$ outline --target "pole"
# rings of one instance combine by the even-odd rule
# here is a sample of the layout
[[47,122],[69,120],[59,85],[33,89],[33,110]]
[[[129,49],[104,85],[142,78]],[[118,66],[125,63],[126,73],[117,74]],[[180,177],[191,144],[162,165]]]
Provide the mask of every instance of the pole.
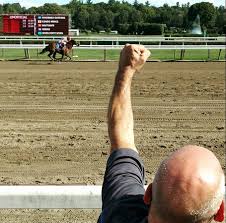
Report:
[[2,48],[2,57],[4,57],[4,48]]
[[27,53],[26,49],[24,49],[25,59],[27,59]]
[[181,48],[180,60],[182,60],[183,50]]
[[29,60],[30,58],[30,54],[29,49],[27,49],[27,54]]
[[180,60],[183,60],[185,55],[185,49],[182,49],[181,51]]
[[104,62],[106,62],[107,52],[106,54],[106,49],[104,49]]
[[210,60],[210,49],[208,49],[208,60]]
[[219,52],[218,56],[218,60],[220,60],[221,53],[222,49],[220,49]]
[[183,51],[183,59],[184,61],[185,53],[185,48]]

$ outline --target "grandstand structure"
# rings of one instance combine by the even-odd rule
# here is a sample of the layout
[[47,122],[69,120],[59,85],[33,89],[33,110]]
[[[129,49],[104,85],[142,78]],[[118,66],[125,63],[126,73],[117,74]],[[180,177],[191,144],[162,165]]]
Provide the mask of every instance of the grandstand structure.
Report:
[[[75,48],[82,49],[97,49],[104,50],[104,55],[106,54],[106,50],[115,49],[121,49],[125,43],[143,44],[150,50],[154,49],[163,50],[181,50],[181,55],[180,59],[184,59],[185,50],[207,50],[208,54],[208,59],[210,54],[210,50],[219,50],[219,54],[218,59],[220,58],[221,53],[226,47],[226,37],[166,37],[158,36],[160,37],[147,36],[143,37],[133,36],[116,36],[112,37],[90,36],[77,36],[72,38],[80,45]],[[59,36],[48,36],[44,37],[36,36],[0,36],[0,49],[24,49],[26,59],[29,58],[29,49],[42,49],[50,42],[59,40]]]

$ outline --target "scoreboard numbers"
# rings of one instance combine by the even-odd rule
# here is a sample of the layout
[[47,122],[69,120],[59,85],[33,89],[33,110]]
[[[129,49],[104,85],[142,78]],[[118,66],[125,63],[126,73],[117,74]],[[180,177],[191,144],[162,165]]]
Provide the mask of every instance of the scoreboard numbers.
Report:
[[36,35],[40,36],[45,35],[68,35],[69,25],[69,17],[66,15],[3,15],[2,18],[2,33],[6,35]]

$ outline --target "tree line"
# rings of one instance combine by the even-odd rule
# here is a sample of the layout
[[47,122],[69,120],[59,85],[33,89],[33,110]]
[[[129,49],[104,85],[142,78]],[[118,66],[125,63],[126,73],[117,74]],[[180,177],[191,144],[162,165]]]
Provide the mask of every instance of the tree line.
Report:
[[172,34],[173,33],[184,33],[190,30],[198,14],[200,17],[201,28],[207,30],[208,33],[219,34],[225,33],[226,17],[226,12],[224,6],[216,7],[211,3],[207,2],[203,2],[190,5],[190,3],[184,4],[177,3],[176,5],[172,6],[165,4],[163,6],[159,7],[152,6],[148,0],[144,4],[140,3],[136,0],[131,4],[125,1],[120,2],[115,0],[109,0],[108,3],[92,3],[92,0],[86,0],[85,3],[79,0],[71,0],[68,4],[64,5],[52,4],[47,3],[39,7],[24,8],[18,3],[0,5],[0,14],[67,14],[71,16],[71,24],[72,28],[78,28],[84,31],[100,32],[100,31],[104,30],[108,32],[112,30],[116,30],[121,34],[163,34],[163,32]]

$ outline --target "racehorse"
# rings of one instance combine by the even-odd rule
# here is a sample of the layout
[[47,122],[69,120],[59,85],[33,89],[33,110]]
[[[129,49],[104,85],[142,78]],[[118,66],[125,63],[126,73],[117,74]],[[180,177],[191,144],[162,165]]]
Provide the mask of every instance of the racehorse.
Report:
[[66,43],[66,44],[67,45],[62,48],[59,48],[57,47],[57,43],[56,42],[52,42],[47,45],[40,53],[41,54],[48,52],[49,52],[48,56],[52,59],[50,60],[56,60],[56,54],[58,53],[62,55],[63,56],[59,59],[62,60],[63,60],[64,56],[68,57],[71,60],[72,59],[69,54],[74,44],[75,46],[75,43],[78,47],[80,45],[73,40],[71,40]]

